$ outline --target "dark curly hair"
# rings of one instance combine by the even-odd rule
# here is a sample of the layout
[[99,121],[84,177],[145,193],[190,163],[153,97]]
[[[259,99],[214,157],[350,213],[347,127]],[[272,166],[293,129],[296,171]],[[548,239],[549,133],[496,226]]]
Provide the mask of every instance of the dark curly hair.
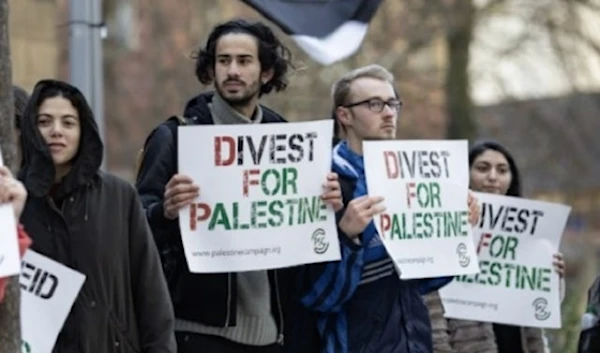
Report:
[[200,82],[207,85],[213,83],[213,77],[217,42],[222,36],[232,33],[242,33],[250,35],[257,39],[259,61],[263,72],[267,71],[272,69],[274,73],[273,78],[269,81],[261,86],[260,95],[269,93],[274,89],[277,91],[283,91],[288,85],[288,74],[294,67],[291,61],[291,52],[275,35],[271,29],[260,21],[251,22],[243,19],[235,19],[216,26],[210,34],[207,41],[206,46],[193,56],[196,60],[195,73]]

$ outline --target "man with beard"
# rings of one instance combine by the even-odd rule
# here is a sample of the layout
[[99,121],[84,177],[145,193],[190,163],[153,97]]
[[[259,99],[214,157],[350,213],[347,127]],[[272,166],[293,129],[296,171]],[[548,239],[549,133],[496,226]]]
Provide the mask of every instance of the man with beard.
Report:
[[[216,274],[198,274],[189,272],[183,251],[178,221],[179,210],[188,205],[201,195],[201,189],[188,176],[177,174],[177,131],[178,119],[169,119],[154,130],[147,140],[136,184],[163,261],[163,268],[168,281],[176,317],[176,335],[179,352],[229,353],[242,352],[281,352],[283,348],[284,311],[295,276],[295,269]],[[186,125],[285,123],[284,119],[273,111],[259,104],[259,97],[274,90],[280,91],[286,88],[291,56],[289,51],[266,25],[259,22],[252,23],[242,20],[233,20],[215,27],[211,33],[205,47],[197,54],[196,75],[202,84],[214,83],[215,91],[201,94],[189,101],[185,108],[184,117]],[[324,186],[325,190],[321,197],[327,203],[341,205],[341,195],[336,174],[330,174]],[[215,185],[201,185],[206,188]]]

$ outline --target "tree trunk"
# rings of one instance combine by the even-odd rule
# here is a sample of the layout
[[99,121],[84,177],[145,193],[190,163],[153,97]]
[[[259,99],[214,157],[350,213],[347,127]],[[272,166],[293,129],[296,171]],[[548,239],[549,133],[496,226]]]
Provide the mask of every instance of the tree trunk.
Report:
[[449,11],[450,22],[447,27],[446,38],[448,53],[448,64],[445,83],[446,106],[448,118],[447,137],[451,139],[472,139],[476,137],[476,125],[473,115],[473,106],[470,92],[469,63],[470,47],[472,40],[475,10],[471,0],[456,0],[452,2],[453,11]]
[[[0,147],[2,151],[4,163],[15,173],[16,151],[14,130],[15,126],[15,118],[13,108],[12,72],[10,54],[8,26],[9,7],[8,0],[0,0]],[[0,353],[16,353],[20,352],[21,341],[20,326],[20,291],[18,283],[18,277],[14,276],[9,282],[4,300],[0,307]]]

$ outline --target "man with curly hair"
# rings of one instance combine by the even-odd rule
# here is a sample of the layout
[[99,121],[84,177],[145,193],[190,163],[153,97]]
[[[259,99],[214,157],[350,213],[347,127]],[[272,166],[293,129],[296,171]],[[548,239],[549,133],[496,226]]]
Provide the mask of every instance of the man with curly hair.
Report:
[[[242,352],[271,353],[283,351],[284,312],[288,305],[289,294],[293,289],[295,274],[294,269],[215,274],[198,274],[189,272],[184,255],[178,223],[179,210],[193,202],[201,193],[200,187],[212,187],[212,185],[194,185],[191,178],[177,173],[177,126],[183,123],[187,125],[234,124],[240,125],[287,122],[280,115],[259,103],[261,96],[286,89],[288,73],[292,68],[290,51],[282,44],[269,27],[260,22],[251,22],[237,19],[216,26],[210,34],[206,45],[197,53],[195,73],[201,84],[214,84],[214,92],[203,93],[191,99],[186,105],[183,118],[172,118],[157,127],[147,139],[136,184],[163,261],[163,269],[168,281],[176,317],[176,334],[179,352],[229,353]],[[327,203],[342,202],[336,175],[329,175],[323,198]]]

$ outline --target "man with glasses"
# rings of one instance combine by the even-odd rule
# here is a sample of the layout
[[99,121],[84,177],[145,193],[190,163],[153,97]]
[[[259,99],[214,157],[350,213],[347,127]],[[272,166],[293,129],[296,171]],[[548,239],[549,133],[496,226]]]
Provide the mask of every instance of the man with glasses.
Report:
[[[371,197],[367,195],[362,149],[362,142],[366,140],[386,140],[395,138],[398,118],[403,104],[393,86],[393,75],[380,65],[369,65],[349,72],[333,85],[334,116],[344,138],[333,149],[333,170],[339,175],[345,207],[338,214],[338,231],[342,248],[342,261],[307,266],[304,282],[308,284],[301,299],[302,304],[314,313],[322,347],[321,353],[373,352],[384,353],[429,353],[433,351],[431,327],[427,310],[420,296],[437,289],[450,282],[451,278],[442,278],[404,281],[400,279],[378,235],[372,221],[374,216],[385,210],[382,197]],[[473,225],[477,218],[477,202],[470,202],[470,220]]]

